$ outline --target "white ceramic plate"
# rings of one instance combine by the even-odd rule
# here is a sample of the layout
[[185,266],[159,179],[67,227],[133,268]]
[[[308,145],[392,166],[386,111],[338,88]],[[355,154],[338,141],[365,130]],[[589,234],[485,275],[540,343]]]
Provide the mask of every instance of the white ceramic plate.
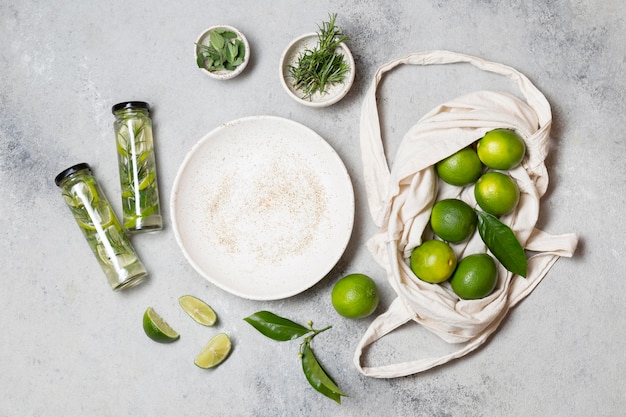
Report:
[[328,87],[324,94],[316,93],[307,99],[304,93],[293,86],[293,78],[290,73],[289,68],[297,64],[300,54],[309,49],[313,49],[318,44],[318,34],[314,33],[310,33],[301,36],[292,41],[283,53],[281,59],[279,71],[280,79],[284,90],[296,101],[304,105],[312,107],[324,107],[332,105],[342,99],[349,91],[354,81],[355,75],[355,63],[352,55],[349,49],[345,43],[341,43],[337,51],[343,55],[348,63],[350,70],[346,75],[343,83],[339,83]]
[[351,236],[354,219],[354,193],[349,175],[339,156],[324,139],[307,127],[287,119],[269,116],[255,116],[232,121],[208,133],[188,153],[177,174],[171,195],[171,217],[176,239],[184,255],[194,268],[209,281],[232,294],[255,300],[275,300],[295,295],[313,286],[333,268],[343,253]]

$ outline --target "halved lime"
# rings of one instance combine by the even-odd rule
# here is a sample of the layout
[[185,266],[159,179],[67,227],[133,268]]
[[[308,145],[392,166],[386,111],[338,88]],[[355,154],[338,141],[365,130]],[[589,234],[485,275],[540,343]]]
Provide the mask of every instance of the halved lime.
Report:
[[206,369],[214,367],[223,362],[227,357],[231,350],[232,345],[229,336],[224,333],[219,333],[210,340],[196,357],[194,361],[194,364],[201,368]]
[[191,295],[184,295],[179,298],[179,304],[190,317],[198,323],[207,326],[211,326],[215,324],[217,317],[213,309],[203,301]]
[[145,312],[143,318],[143,327],[146,334],[149,337],[153,340],[160,343],[169,343],[179,339],[180,335],[173,329],[154,311],[152,307],[148,307]]

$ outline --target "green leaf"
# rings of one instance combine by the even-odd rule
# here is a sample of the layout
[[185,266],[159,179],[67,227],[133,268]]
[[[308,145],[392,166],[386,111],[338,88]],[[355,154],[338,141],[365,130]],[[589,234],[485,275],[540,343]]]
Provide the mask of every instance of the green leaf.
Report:
[[512,230],[491,214],[477,210],[478,221],[477,226],[480,236],[489,249],[505,268],[510,271],[523,277],[526,277],[527,269],[527,261],[525,252]]
[[211,31],[209,37],[210,41],[210,45],[217,50],[221,50],[224,47],[225,41],[224,37],[217,31],[213,30],[215,31]]
[[237,38],[237,36],[235,32],[227,30],[219,30],[219,32],[221,35],[223,37],[227,39],[233,39]]
[[198,53],[197,56],[197,66],[200,68],[205,68],[205,58],[203,54],[202,53]]
[[347,396],[347,394],[340,389],[328,374],[327,374],[318,361],[313,352],[308,341],[304,343],[302,353],[302,363],[303,371],[307,379],[311,386],[324,395],[340,404],[341,402],[341,396]]
[[236,41],[235,39],[235,44],[238,50],[237,56],[243,60],[245,57],[245,46],[243,42],[239,39],[237,39]]
[[244,319],[247,322],[264,335],[276,341],[286,341],[295,339],[311,332],[311,329],[305,327],[299,324],[270,312],[268,311],[259,311]]
[[228,42],[226,47],[225,50],[225,56],[227,61],[232,64],[235,60],[238,51],[236,46],[232,43]]

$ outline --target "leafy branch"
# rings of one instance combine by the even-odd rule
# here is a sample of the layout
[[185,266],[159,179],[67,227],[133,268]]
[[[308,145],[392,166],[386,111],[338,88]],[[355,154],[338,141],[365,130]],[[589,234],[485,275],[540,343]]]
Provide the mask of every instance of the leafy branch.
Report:
[[311,320],[307,323],[308,327],[302,325],[277,315],[268,311],[259,311],[244,319],[262,334],[271,339],[277,341],[285,341],[297,339],[306,335],[300,345],[298,355],[301,359],[303,371],[307,380],[312,387],[322,394],[340,404],[342,396],[348,395],[340,389],[334,381],[323,368],[317,359],[311,347],[311,342],[316,336],[332,327],[331,325],[321,329],[313,329]]

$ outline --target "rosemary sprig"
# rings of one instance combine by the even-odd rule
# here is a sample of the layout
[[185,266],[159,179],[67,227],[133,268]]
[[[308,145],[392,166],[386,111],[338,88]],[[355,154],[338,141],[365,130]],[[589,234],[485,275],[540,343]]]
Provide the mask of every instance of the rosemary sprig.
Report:
[[343,55],[335,50],[341,43],[350,40],[335,24],[337,14],[331,14],[328,22],[323,22],[318,32],[318,44],[312,49],[307,49],[300,54],[296,65],[289,66],[289,72],[293,79],[293,87],[304,92],[304,98],[310,99],[312,95],[318,92],[323,95],[328,86],[343,82],[344,79],[350,68]]

